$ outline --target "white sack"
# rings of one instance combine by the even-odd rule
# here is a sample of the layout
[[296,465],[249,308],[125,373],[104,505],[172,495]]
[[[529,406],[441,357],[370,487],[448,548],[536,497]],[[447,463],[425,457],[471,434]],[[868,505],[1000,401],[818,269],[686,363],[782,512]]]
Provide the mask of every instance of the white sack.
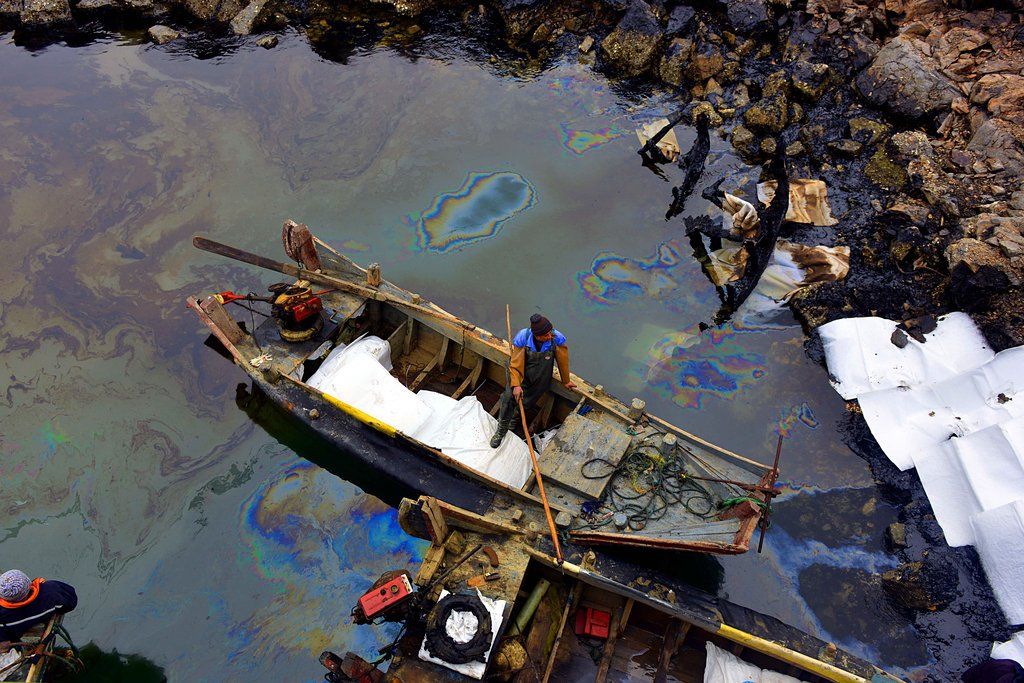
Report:
[[833,386],[844,399],[850,400],[870,391],[940,381],[977,368],[990,360],[995,355],[967,313],[955,312],[939,318],[935,331],[925,335],[926,343],[922,344],[908,337],[908,345],[902,349],[891,343],[890,338],[897,325],[894,321],[877,317],[845,318],[828,323],[818,328]]
[[489,442],[497,427],[497,420],[488,413],[476,397],[471,396],[455,401],[449,397],[422,390],[418,395],[426,404],[434,408],[432,415],[412,436],[420,441],[441,451],[469,467],[506,483],[515,488],[522,488],[533,471],[528,449],[524,441],[510,431],[497,449],[491,448]]
[[970,519],[973,515],[1024,498],[1024,418],[1016,418],[928,448],[913,457],[917,470],[938,522],[943,530],[947,543],[952,546],[961,546],[975,543]]
[[349,352],[356,344],[352,344],[335,358],[329,357],[308,382],[312,386],[329,395],[364,412],[406,434],[414,434],[432,415],[432,409],[387,372],[373,354],[358,352]]
[[[454,664],[432,657],[426,649],[426,638],[423,639],[418,655],[421,660],[434,663],[448,668],[475,679],[482,679],[486,668],[486,662],[489,658],[494,645],[494,640],[499,632],[504,618],[505,600],[496,600],[483,596],[478,589],[477,594],[490,616],[492,637],[491,648],[485,653],[483,662],[475,661],[463,664]],[[439,597],[439,601],[448,595],[449,591],[442,589]]]
[[1008,659],[1013,660],[1024,666],[1024,631],[1020,631],[1013,635],[1010,640],[1002,643],[994,643],[991,653],[991,659]]
[[790,676],[767,670],[763,670],[716,646],[711,641],[706,641],[707,656],[704,672],[703,683],[800,683],[799,679]]
[[867,393],[857,397],[865,418],[874,436],[889,459],[903,471],[914,466],[913,454],[943,442],[953,436],[962,436],[1024,414],[1024,346],[1003,350],[982,367],[940,382],[918,387],[886,389]]
[[1024,501],[1019,500],[994,509],[982,512],[972,518],[977,550],[994,595],[1010,624],[1024,623]]

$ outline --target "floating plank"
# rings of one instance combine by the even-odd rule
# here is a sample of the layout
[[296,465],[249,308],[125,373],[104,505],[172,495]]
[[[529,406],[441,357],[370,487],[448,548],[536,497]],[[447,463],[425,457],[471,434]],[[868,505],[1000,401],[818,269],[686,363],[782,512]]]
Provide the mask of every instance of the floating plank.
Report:
[[[631,437],[626,432],[611,425],[600,423],[585,416],[574,413],[569,415],[540,456],[540,464],[543,477],[551,479],[563,487],[593,500],[600,498],[612,473],[612,469],[618,465],[629,448]],[[598,474],[608,470],[608,476],[596,479],[588,479],[582,475],[584,463],[592,458],[600,458],[608,462],[592,466]]]

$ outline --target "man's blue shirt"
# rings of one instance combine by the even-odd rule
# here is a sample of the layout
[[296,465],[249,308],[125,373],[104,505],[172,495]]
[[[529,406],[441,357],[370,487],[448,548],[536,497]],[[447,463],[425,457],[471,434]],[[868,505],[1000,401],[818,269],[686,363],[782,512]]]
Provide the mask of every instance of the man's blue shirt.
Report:
[[565,346],[567,341],[565,336],[560,332],[557,329],[553,330],[553,339],[542,343],[540,350],[535,346],[534,337],[530,328],[524,328],[518,332],[513,341],[513,346],[521,348],[527,348],[534,351],[544,352],[552,349],[552,340],[556,346]]

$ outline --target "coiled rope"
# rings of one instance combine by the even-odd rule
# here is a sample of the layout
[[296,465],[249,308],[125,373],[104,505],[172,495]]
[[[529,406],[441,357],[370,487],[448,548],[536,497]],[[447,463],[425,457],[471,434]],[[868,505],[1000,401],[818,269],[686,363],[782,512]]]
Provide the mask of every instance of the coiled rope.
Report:
[[693,458],[716,476],[717,470],[682,444],[667,458],[651,440],[662,435],[656,432],[645,437],[616,464],[602,457],[591,458],[582,464],[580,474],[585,479],[602,479],[610,477],[603,498],[595,504],[590,504],[574,522],[573,528],[595,530],[612,523],[616,514],[625,514],[628,527],[633,531],[641,531],[651,522],[663,518],[673,506],[681,506],[689,513],[701,519],[708,519],[715,516],[724,508],[737,504],[745,492],[738,487],[730,485],[738,495],[720,501],[699,481],[687,476],[683,455]]

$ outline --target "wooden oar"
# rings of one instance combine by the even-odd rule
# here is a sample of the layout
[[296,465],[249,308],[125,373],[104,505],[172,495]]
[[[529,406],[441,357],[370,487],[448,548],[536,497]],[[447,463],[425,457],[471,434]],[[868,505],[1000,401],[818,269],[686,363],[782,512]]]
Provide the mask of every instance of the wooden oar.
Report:
[[[517,401],[526,443],[528,447],[531,459],[539,494],[546,516],[558,564],[562,564],[564,560],[561,551],[556,527],[546,495],[538,460],[534,450],[526,418],[525,411],[521,396],[517,396]],[[512,337],[510,319],[510,307],[506,304],[506,320],[509,348],[509,387],[511,391]]]
[[413,310],[464,327],[471,325],[448,313],[413,303],[374,288],[357,284],[346,280],[264,257],[199,236],[194,236],[193,243],[196,248],[239,261],[354,294]]

